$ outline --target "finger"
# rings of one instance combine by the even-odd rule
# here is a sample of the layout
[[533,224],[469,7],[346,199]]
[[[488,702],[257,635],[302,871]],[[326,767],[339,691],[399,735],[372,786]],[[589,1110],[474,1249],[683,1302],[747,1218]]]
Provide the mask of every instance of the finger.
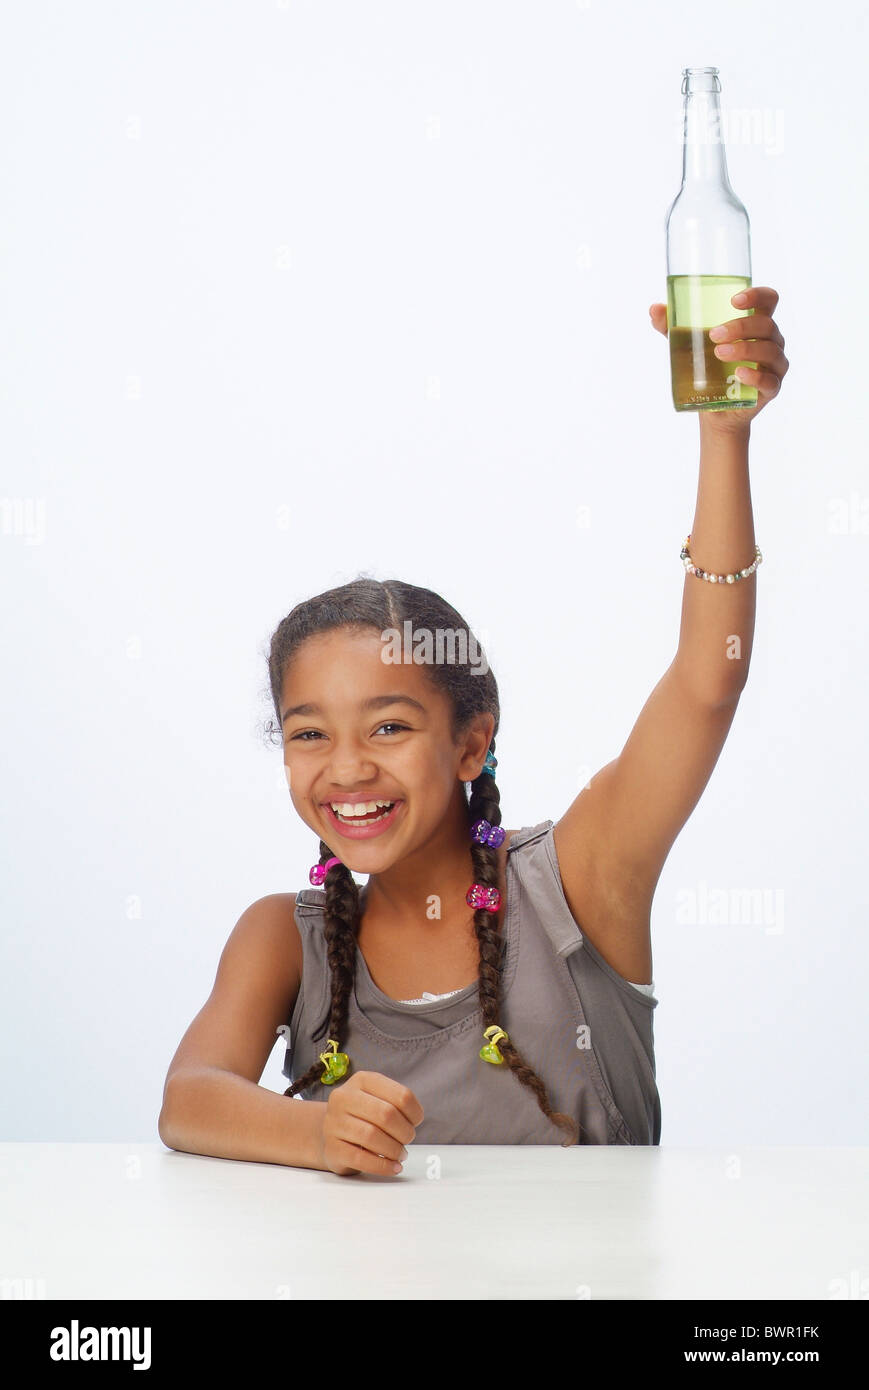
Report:
[[334,1162],[355,1172],[363,1172],[383,1176],[398,1176],[396,1169],[396,1160],[375,1155],[365,1149],[341,1140],[333,1140],[334,1148]]
[[379,1134],[387,1136],[400,1147],[415,1140],[416,1130],[404,1114],[395,1107],[392,1103],[358,1088],[352,1090],[345,1086],[343,1093],[336,1094],[334,1103],[343,1117],[375,1128]]
[[416,1129],[404,1113],[389,1101],[361,1090],[357,1095],[352,1105],[351,1112],[358,1118],[369,1122],[404,1145],[413,1142],[416,1136]]
[[759,308],[771,315],[779,303],[779,294],[772,287],[754,286],[737,293],[731,297],[731,302],[735,301],[738,308]]
[[734,340],[744,340],[747,336],[761,340],[769,340],[777,344],[780,348],[784,347],[785,341],[778,327],[772,319],[761,315],[754,315],[726,321],[709,330],[710,336],[714,333],[713,342],[726,342]]
[[358,1148],[372,1155],[403,1163],[407,1156],[407,1150],[401,1142],[372,1122],[355,1115],[351,1114],[343,1117],[339,1124],[337,1132],[333,1133],[333,1138]]
[[652,325],[655,329],[666,336],[667,334],[667,306],[662,303],[650,305],[649,313]]
[[777,395],[781,387],[781,378],[775,374],[761,369],[754,369],[744,366],[740,366],[735,369],[735,377],[744,384],[756,388],[760,394],[771,398]]
[[731,343],[720,343],[715,346],[714,355],[721,360],[727,362],[752,362],[761,367],[765,366],[783,375],[787,365],[787,360],[780,348],[774,343],[763,340],[756,341],[744,340]]
[[424,1117],[424,1111],[418,1099],[409,1088],[378,1072],[359,1072],[356,1077],[361,1093],[372,1095],[388,1102],[401,1112],[413,1127],[419,1126]]

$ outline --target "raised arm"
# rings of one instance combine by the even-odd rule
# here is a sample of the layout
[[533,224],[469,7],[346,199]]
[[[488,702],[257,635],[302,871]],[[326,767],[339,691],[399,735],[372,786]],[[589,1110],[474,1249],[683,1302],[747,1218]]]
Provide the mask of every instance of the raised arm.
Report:
[[[672,845],[705,789],[730,729],[748,671],[754,632],[757,573],[733,583],[712,583],[685,572],[678,653],[647,700],[620,755],[594,776],[554,827],[554,838],[565,895],[574,917],[613,968],[633,982],[648,982],[651,972],[650,912],[656,884]],[[745,381],[758,387],[758,405],[749,411],[699,412],[700,474],[690,548],[692,561],[707,573],[726,574],[750,566],[756,553],[748,467],[750,422],[777,392],[789,364],[782,351],[784,339],[770,316],[779,300],[775,290],[756,287],[747,292],[753,315],[728,321],[727,341],[737,344],[734,360],[756,360],[759,369],[746,369]],[[652,305],[653,326],[666,333],[666,306]]]

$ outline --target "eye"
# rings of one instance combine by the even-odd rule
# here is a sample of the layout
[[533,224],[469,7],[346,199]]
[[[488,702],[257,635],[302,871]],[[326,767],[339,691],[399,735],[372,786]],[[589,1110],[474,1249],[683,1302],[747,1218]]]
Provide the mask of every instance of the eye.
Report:
[[[313,730],[303,730],[296,734],[289,737],[287,741],[312,741],[324,737],[319,731]],[[377,732],[381,729],[389,729],[397,731],[404,731],[409,727],[390,721],[378,726]]]

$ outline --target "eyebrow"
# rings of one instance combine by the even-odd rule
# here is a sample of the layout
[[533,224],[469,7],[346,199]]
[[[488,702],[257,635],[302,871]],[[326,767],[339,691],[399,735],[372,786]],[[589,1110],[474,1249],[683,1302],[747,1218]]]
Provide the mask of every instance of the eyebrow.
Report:
[[[406,704],[418,711],[426,714],[426,708],[421,702],[405,694],[385,694],[370,698],[362,703],[361,708],[365,710],[371,710],[395,704]],[[287,719],[293,716],[319,715],[323,712],[320,706],[312,703],[304,703],[286,709],[281,716],[281,722],[282,726]]]

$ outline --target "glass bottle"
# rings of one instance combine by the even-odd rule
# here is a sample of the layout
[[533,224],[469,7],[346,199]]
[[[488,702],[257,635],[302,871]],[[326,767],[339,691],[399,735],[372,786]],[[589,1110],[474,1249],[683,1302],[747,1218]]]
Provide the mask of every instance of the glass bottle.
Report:
[[730,296],[751,285],[749,216],[730,185],[721,130],[720,87],[717,67],[683,68],[683,164],[681,188],[669,209],[666,220],[668,332],[673,403],[676,411],[738,409],[757,404],[757,389],[739,381],[734,372],[738,365],[757,367],[758,363],[716,358],[709,328],[755,312],[732,305]]

